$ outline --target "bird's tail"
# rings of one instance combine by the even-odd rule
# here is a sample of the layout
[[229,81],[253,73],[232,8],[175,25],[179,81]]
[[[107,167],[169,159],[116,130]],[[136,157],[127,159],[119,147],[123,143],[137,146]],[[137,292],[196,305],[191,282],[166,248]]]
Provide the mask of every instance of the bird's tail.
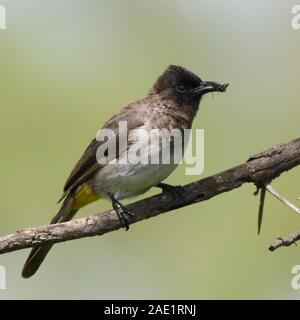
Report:
[[[24,278],[28,278],[35,274],[41,264],[45,258],[51,248],[53,244],[48,244],[43,246],[37,247],[32,249],[25,263],[22,271],[22,275]],[[72,205],[71,199],[68,196],[63,203],[60,209],[51,221],[50,224],[65,222],[71,220],[78,210],[79,208],[75,209]]]

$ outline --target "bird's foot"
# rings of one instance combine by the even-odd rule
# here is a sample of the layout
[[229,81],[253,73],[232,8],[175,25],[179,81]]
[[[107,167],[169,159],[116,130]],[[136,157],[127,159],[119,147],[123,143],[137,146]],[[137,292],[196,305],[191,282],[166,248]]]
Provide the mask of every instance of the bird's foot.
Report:
[[135,217],[136,215],[130,211],[125,207],[113,196],[111,196],[112,204],[113,208],[116,212],[118,216],[120,223],[123,224],[124,227],[126,231],[129,230],[128,216],[131,217]]
[[179,185],[178,186],[174,186],[167,184],[163,183],[159,183],[156,187],[161,188],[164,194],[165,192],[168,193],[172,196],[172,197],[174,201],[182,202],[184,199],[183,193],[184,191],[183,187]]

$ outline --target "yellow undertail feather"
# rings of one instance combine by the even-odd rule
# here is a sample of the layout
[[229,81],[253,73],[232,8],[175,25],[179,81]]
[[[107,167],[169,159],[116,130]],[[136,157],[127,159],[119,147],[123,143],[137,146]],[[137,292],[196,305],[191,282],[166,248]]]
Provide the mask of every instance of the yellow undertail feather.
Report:
[[72,208],[77,210],[91,203],[100,199],[101,197],[98,195],[93,191],[88,183],[84,183],[81,188],[77,193],[74,198],[72,205]]

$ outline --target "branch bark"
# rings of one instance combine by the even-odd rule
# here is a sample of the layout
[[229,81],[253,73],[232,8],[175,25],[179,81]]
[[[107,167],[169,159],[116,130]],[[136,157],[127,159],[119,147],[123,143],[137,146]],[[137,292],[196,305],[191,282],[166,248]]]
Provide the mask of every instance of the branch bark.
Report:
[[[150,218],[169,211],[203,201],[207,200],[217,195],[234,189],[239,187],[245,183],[253,183],[257,186],[263,186],[265,182],[269,182],[278,177],[280,174],[293,168],[300,164],[300,138],[299,138],[288,143],[277,145],[272,148],[250,157],[247,162],[217,174],[183,186],[181,199],[175,202],[170,194],[164,193],[139,201],[126,207],[132,212],[135,213],[135,217],[128,217],[129,225],[142,220]],[[21,230],[9,235],[0,238],[0,254],[31,247],[39,246],[48,243],[55,243],[92,236],[101,235],[122,228],[122,226],[114,209],[106,212],[78,219],[63,223],[42,226],[37,228],[30,228]]]
[[276,250],[281,247],[285,247],[290,246],[293,244],[297,245],[297,241],[299,241],[300,239],[300,232],[296,232],[292,233],[286,237],[278,236],[272,244],[270,244],[268,249],[272,252]]

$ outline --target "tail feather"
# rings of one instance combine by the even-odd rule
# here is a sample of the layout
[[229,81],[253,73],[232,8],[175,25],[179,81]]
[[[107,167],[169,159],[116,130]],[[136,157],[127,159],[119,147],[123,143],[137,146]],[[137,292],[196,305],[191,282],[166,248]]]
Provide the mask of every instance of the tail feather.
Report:
[[22,272],[22,277],[24,278],[28,278],[35,274],[41,264],[52,247],[52,244],[48,244],[41,247],[33,248],[31,252],[24,265]]
[[[100,198],[91,188],[88,183],[86,183],[80,187],[80,188],[73,192],[70,191],[67,195],[65,194],[61,199],[65,198],[61,207],[58,212],[51,221],[50,224],[65,222],[71,220],[78,210],[84,206],[99,199]],[[28,257],[25,263],[22,271],[22,275],[24,278],[28,278],[32,276],[36,272],[48,253],[52,246],[52,244],[48,244],[39,247],[33,248]]]
[[[37,247],[32,249],[24,265],[22,272],[22,277],[28,278],[35,274],[38,269],[53,245],[54,244],[48,244],[43,246]],[[51,221],[50,224],[65,222],[71,220],[78,210],[71,207],[71,203],[66,199],[61,208]]]

